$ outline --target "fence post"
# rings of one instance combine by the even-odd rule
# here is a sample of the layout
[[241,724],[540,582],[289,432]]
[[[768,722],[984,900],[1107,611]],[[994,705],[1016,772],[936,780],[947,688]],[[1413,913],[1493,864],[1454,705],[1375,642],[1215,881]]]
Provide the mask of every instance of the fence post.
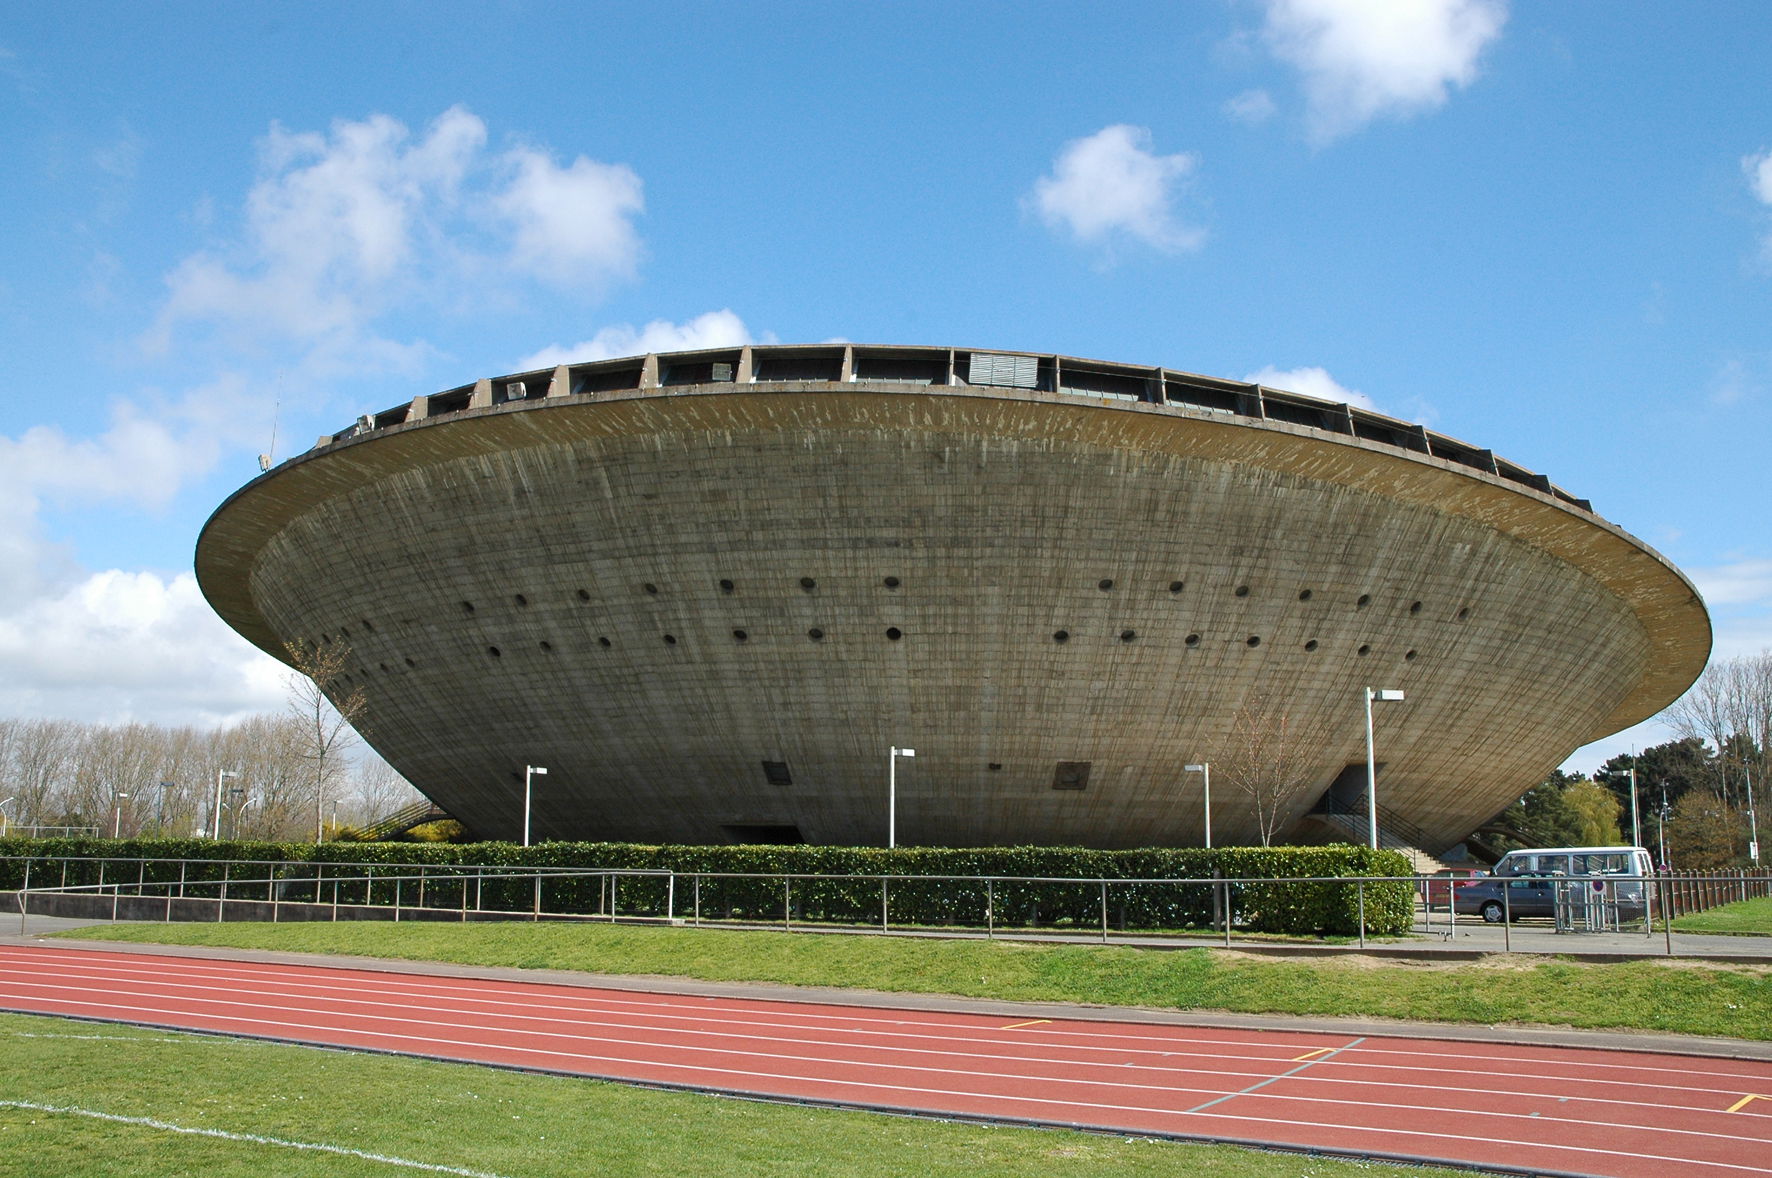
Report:
[[986,878],[986,906],[987,938],[994,938],[994,895],[993,880]]
[[882,929],[883,933],[889,932],[888,883],[887,878],[883,875],[880,879],[881,887],[881,897]]
[[188,860],[180,859],[180,873],[178,889],[178,898],[182,900],[185,896],[185,888],[188,865]]
[[1233,907],[1229,880],[1223,880],[1220,885],[1223,896],[1223,913],[1224,917],[1223,932],[1224,943],[1227,948],[1231,945],[1231,929],[1233,917]]
[[1108,939],[1108,917],[1107,882],[1104,878],[1100,883],[1100,913],[1101,939],[1102,943],[1106,943]]
[[541,909],[542,878],[538,870],[533,876],[532,899],[532,922],[538,922]]
[[1662,887],[1669,895],[1670,903],[1664,908],[1663,919],[1664,941],[1667,955],[1672,957],[1671,934],[1671,928],[1673,921],[1673,915],[1678,903],[1672,901],[1671,895],[1673,881],[1664,877]]
[[465,873],[460,875],[460,921],[465,923],[467,918],[468,901],[468,881]]
[[395,922],[400,922],[401,916],[403,877],[396,875],[395,884],[393,918]]
[[274,864],[270,867],[268,888],[269,892],[273,918],[273,923],[278,923],[280,919],[279,910],[279,902],[277,886],[278,867]]
[[335,877],[332,886],[332,893],[331,916],[332,922],[336,923],[338,918],[339,894],[339,880]]
[[673,868],[667,878],[667,909],[666,914],[667,922],[674,923],[674,901],[676,873]]
[[1366,914],[1364,888],[1365,879],[1357,880],[1358,889],[1359,946],[1365,948],[1366,938]]
[[791,930],[791,877],[784,877],[784,930]]
[[30,883],[30,874],[32,859],[26,858],[22,887],[18,893],[19,897],[21,919],[20,924],[20,936],[26,935],[26,921]]

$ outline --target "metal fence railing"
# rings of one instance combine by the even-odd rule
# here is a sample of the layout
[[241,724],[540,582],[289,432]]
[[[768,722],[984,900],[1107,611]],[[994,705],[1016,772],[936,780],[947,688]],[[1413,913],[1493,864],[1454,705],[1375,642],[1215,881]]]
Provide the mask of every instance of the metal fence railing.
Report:
[[[1461,929],[1499,922],[1503,949],[1512,949],[1512,928],[1522,920],[1563,932],[1660,932],[1673,952],[1667,915],[1772,894],[1769,873],[1568,877],[1546,882],[1551,907],[1527,905],[1515,888],[1436,876],[1146,879],[925,875],[831,875],[437,864],[50,856],[0,856],[0,885],[14,888],[22,923],[30,912],[132,920],[571,920],[673,923],[701,927],[861,930],[885,933],[940,932],[983,936],[1054,935],[1109,940],[1221,941],[1263,933],[1365,946],[1370,937],[1457,936]],[[1483,913],[1488,895],[1501,912]]]

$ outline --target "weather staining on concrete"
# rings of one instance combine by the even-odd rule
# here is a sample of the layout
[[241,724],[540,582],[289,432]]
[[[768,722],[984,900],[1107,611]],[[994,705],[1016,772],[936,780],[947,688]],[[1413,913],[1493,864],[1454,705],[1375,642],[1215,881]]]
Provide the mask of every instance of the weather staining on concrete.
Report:
[[[1365,686],[1405,692],[1377,711],[1381,806],[1428,851],[1453,843],[1584,744],[1655,714],[1695,679],[1710,650],[1710,620],[1691,584],[1663,558],[1545,478],[1472,445],[1364,409],[1167,369],[993,351],[833,345],[762,346],[602,361],[483,380],[372,414],[250,483],[219,508],[198,543],[202,590],[229,625],[278,658],[286,641],[344,642],[353,656],[345,689],[363,689],[367,739],[404,774],[483,838],[520,833],[524,764],[549,767],[533,796],[535,837],[884,843],[887,749],[916,748],[897,770],[900,843],[1184,845],[1202,840],[1201,779],[1183,764],[1236,760],[1240,733],[1284,726],[1288,776],[1303,783],[1281,801],[1280,838],[1330,837],[1323,802],[1363,794]],[[1216,841],[1256,838],[1257,800],[1222,786],[1213,794]]]

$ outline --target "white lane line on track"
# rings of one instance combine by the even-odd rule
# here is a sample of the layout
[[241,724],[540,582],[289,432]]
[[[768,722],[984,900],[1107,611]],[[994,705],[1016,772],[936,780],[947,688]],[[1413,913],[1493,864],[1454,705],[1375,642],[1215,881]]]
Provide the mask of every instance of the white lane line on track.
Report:
[[[894,1091],[1001,1102],[1026,1102],[1063,1107],[1084,1107],[1177,1118],[1198,1115],[1257,1121],[1275,1119],[1218,1113],[1200,1114],[1168,1107],[1112,1104],[1095,1101],[953,1091],[864,1080],[841,1080],[795,1072],[768,1072],[740,1068],[677,1063],[536,1047],[524,1048],[472,1040],[442,1039],[433,1032],[437,1024],[421,1019],[397,1018],[390,1021],[418,1023],[430,1032],[416,1036],[371,1030],[349,1032],[365,1039],[436,1045],[587,1061],[602,1065],[614,1064],[630,1068],[652,1068],[666,1071],[741,1076],[747,1079],[876,1090]],[[1724,1133],[1671,1126],[1650,1126],[1637,1122],[1623,1123],[1561,1117],[1546,1117],[1465,1108],[1460,1110],[1465,1117],[1485,1117],[1539,1124],[1566,1124],[1586,1128],[1742,1142],[1764,1147],[1768,1139],[1765,1135],[1745,1136],[1738,1132]],[[865,1061],[845,1061],[851,1066],[890,1070],[1030,1082],[1064,1083],[1112,1089],[1130,1089],[1141,1092],[1168,1091],[1224,1095],[1217,1089],[1192,1089],[1058,1077],[1050,1078],[944,1067],[938,1068],[898,1064],[870,1064]],[[1417,1105],[1367,1100],[1346,1100],[1324,1097],[1287,1097],[1252,1092],[1251,1099],[1367,1109],[1389,1109],[1414,1114],[1433,1110]],[[761,1051],[717,1049],[685,1046],[672,1049],[680,1052],[727,1057],[743,1057],[784,1062],[810,1062],[828,1065],[829,1061]],[[294,1038],[274,1033],[278,1029],[337,1035],[336,1026],[285,1022],[249,1017],[233,1017],[229,1022],[269,1027],[271,1038]],[[63,998],[63,1004],[115,1012],[115,1005]],[[1390,1131],[1346,1122],[1331,1123],[1297,1122],[1306,1125],[1335,1125],[1344,1130],[1367,1131]],[[1487,1140],[1430,1130],[1419,1135],[1454,1140]],[[143,1010],[150,1014],[189,1017],[189,1012],[148,1007]],[[394,1049],[395,1053],[435,1055],[436,1051]],[[331,1046],[340,1045],[336,1039],[321,1038],[316,1042]],[[579,1037],[588,1042],[605,1042],[595,1037]],[[221,1003],[227,1005],[249,1005],[242,1003]],[[559,1040],[568,1036],[550,1036]]]
[[[925,1046],[904,1046],[837,1039],[784,1038],[780,1041],[815,1049],[936,1056],[1061,1067],[1135,1069],[1159,1074],[1247,1079],[1252,1072],[1150,1063],[1108,1063],[1019,1054],[1008,1055]],[[1303,1082],[1331,1084],[1351,1084],[1377,1088],[1405,1088],[1415,1091],[1451,1094],[1454,1099],[1478,1092],[1501,1099],[1565,1098],[1566,1092],[1555,1087],[1559,1079],[1532,1074],[1521,1078],[1531,1083],[1553,1086],[1547,1092],[1515,1086],[1489,1091],[1457,1084],[1425,1084],[1412,1080],[1338,1078],[1326,1074],[1300,1077]],[[759,1024],[712,1017],[710,1007],[697,1006],[698,1015],[652,1015],[657,1019],[670,1018],[680,1022],[716,1023],[720,1030],[704,1030],[691,1027],[657,1027],[619,1023],[605,1011],[589,1011],[602,1016],[603,1022],[590,1024],[639,1033],[650,1031],[682,1037],[721,1039],[755,1038]],[[251,977],[261,995],[283,1000],[285,1008],[319,1015],[333,1010],[340,990],[305,982],[292,983],[290,989],[324,991],[320,996],[302,995],[296,1001],[322,1004],[313,1008],[291,1005],[292,995],[271,986],[275,979],[256,974]],[[1580,1076],[1581,1083],[1653,1089],[1663,1106],[1698,1112],[1713,1111],[1708,1104],[1666,1105],[1665,1096],[1676,1091],[1708,1100],[1715,1096],[1716,1089],[1654,1081],[1630,1081]],[[154,978],[155,991],[119,990],[115,993],[138,998],[178,998],[168,990],[186,989],[198,991],[198,1000],[217,1005],[248,1006],[257,1010],[257,1004],[236,1000],[239,990],[230,998],[217,997],[196,982],[170,979],[164,975]],[[534,1013],[534,1008],[517,1003],[499,1002],[487,1005],[516,1006],[523,1012],[513,1017],[522,1022],[562,1025],[570,1029],[564,1037],[597,1042],[638,1044],[632,1039],[584,1036],[585,1018],[566,1018]],[[411,1003],[357,998],[355,1005],[367,1009],[356,1017],[369,1018],[382,1017],[369,1012],[378,1007],[400,1012],[411,1010]],[[1584,1103],[1641,1108],[1644,1100],[1592,1095],[1571,1098]],[[966,1042],[998,1047],[1009,1045],[997,1037],[975,1038],[950,1035],[940,1037],[943,1043]],[[445,1022],[434,1017],[419,1021],[424,1025],[441,1025],[473,1030],[483,1029],[480,1023]],[[535,1036],[561,1036],[557,1031],[510,1025],[512,1034]],[[1397,1070],[1397,1065],[1348,1061],[1336,1061],[1339,1066]],[[109,982],[118,981],[103,973],[67,973],[62,976]],[[1209,1058],[1232,1059],[1257,1064],[1291,1062],[1278,1059],[1252,1059],[1226,1054]],[[909,1031],[884,1032],[855,1029],[855,1034],[911,1038]],[[1160,1090],[1181,1092],[1222,1091],[1169,1085],[1146,1085]],[[428,1009],[469,1017],[479,1012],[472,1009],[447,1008],[440,1005]],[[764,1023],[765,1028],[818,1031],[823,1028],[801,1028],[791,1023]],[[1419,1106],[1428,1111],[1459,1111],[1469,1106],[1462,1102],[1449,1106]],[[1448,1070],[1419,1067],[1407,1069],[1445,1076]],[[1107,1082],[1072,1078],[1053,1078],[1062,1082],[1085,1083]],[[478,1002],[445,991],[445,995],[459,1001]],[[393,1021],[414,1022],[398,1013],[389,1016]],[[32,978],[24,984],[43,987],[46,983]],[[1141,1054],[1162,1056],[1173,1054],[1151,1050]],[[811,1060],[819,1057],[802,1055],[793,1058]],[[1313,1062],[1329,1064],[1327,1057]],[[835,1063],[860,1061],[826,1060]],[[685,1045],[683,1050],[701,1050]],[[1495,1111],[1495,1115],[1515,1115]],[[1729,1079],[1743,1078],[1730,1074]]]
[[[1595,1058],[1583,1049],[1548,1048],[1539,1054],[1508,1057],[1483,1056],[1483,1063],[1519,1062],[1535,1069],[1527,1077],[1549,1081],[1568,1079],[1594,1083],[1679,1089],[1707,1093],[1709,1089],[1671,1082],[1696,1076],[1756,1080],[1766,1075],[1766,1070],[1722,1071],[1690,1066],[1693,1061],[1682,1059],[1663,1065],[1640,1062],[1622,1063]],[[532,1011],[535,1003],[512,1000],[496,983],[474,982],[476,987],[388,981],[389,975],[337,970],[333,967],[303,965],[228,973],[224,968],[184,970],[184,975],[230,982],[265,981],[277,984],[280,991],[307,988],[330,997],[338,986],[292,979],[279,969],[344,975],[362,987],[404,997],[416,994]],[[1258,1059],[1225,1051],[1177,1052],[1175,1044],[1203,1042],[1212,1047],[1245,1046],[1267,1051],[1294,1050],[1294,1046],[1277,1047],[1271,1040],[1197,1040],[1159,1034],[1126,1035],[1054,1028],[1041,1034],[1042,1045],[1081,1051],[1118,1051],[1142,1054],[1202,1056],[1276,1063],[1295,1057],[1284,1055]],[[740,1001],[725,1009],[766,1011],[776,1019],[768,1025],[788,1029],[802,1029],[798,1023],[783,1020],[782,1008],[789,1008],[791,1018],[804,1019],[811,1030],[819,1022],[839,1022],[850,1033],[885,1037],[911,1035],[905,1028],[927,1027],[939,1030],[945,1039],[994,1044],[1002,1042],[993,1035],[975,1038],[954,1035],[956,1029],[987,1031],[1001,1030],[977,1024],[869,1017],[865,1010],[827,1014],[791,1010],[791,1004],[766,1000]],[[692,1002],[649,1000],[649,996],[639,995],[622,999],[580,997],[588,992],[542,983],[513,983],[518,987],[532,987],[536,996],[547,996],[559,1010],[607,1014],[612,1006],[629,1007],[642,1016],[727,1023],[731,1019],[711,1017],[721,1009],[716,998]],[[1441,1073],[1450,1069],[1365,1060],[1368,1055],[1392,1055],[1414,1060],[1444,1058],[1454,1062],[1454,1070],[1469,1070],[1471,1057],[1458,1052],[1397,1051],[1370,1045],[1359,1051],[1360,1066]],[[159,983],[167,980],[167,972],[135,965],[143,959],[124,957],[118,972],[142,973]],[[1096,1043],[1062,1043],[1062,1037],[1102,1040],[1124,1039],[1156,1046],[1115,1048]],[[1615,1079],[1591,1074],[1595,1068],[1656,1077],[1649,1080]],[[1540,1069],[1549,1066],[1581,1069],[1580,1074],[1565,1077],[1545,1076]],[[57,965],[67,965],[70,950],[43,959]],[[888,1029],[881,1030],[853,1026],[857,1022],[875,1022]],[[691,1010],[693,1015],[673,1016],[658,1011]],[[171,958],[181,964],[207,959]],[[595,994],[627,993],[619,991],[590,991]],[[1341,1062],[1354,1067],[1351,1059]],[[1669,1057],[1650,1056],[1658,1061]]]
[[1362,1036],[1352,1042],[1331,1050],[1326,1057],[1299,1062],[1297,1066],[1281,1074],[1268,1077],[1237,1092],[1228,1093],[1186,1111],[1193,1113],[1201,1113],[1208,1109],[1237,1097],[1255,1095],[1263,1088],[1278,1081],[1296,1076],[1307,1071],[1320,1063],[1325,1063],[1339,1053],[1356,1047],[1366,1039]]
[[497,1174],[441,1164],[429,1163],[324,1143],[305,1142],[262,1135],[182,1125],[153,1118],[117,1114],[70,1106],[60,1106],[0,1098],[0,1108],[73,1116],[144,1127],[167,1132],[344,1156],[399,1167],[461,1176],[465,1178],[503,1178]]
[[[607,1005],[631,1006],[645,1012],[681,1009],[700,1012],[704,1021],[725,1021],[708,1016],[708,1010],[733,1009],[767,1011],[778,1016],[783,1007],[807,1023],[838,1022],[855,1033],[885,1036],[908,1034],[903,1027],[927,1027],[940,1030],[947,1039],[955,1029],[1000,1030],[977,1022],[997,1016],[953,1014],[948,1021],[888,1017],[864,1007],[842,1008],[831,1014],[796,1009],[791,1001],[766,999],[727,999],[699,996],[660,998],[628,991],[581,988],[546,982],[489,982],[484,979],[425,979],[412,975],[307,964],[282,965],[170,956],[150,958],[102,951],[41,950],[43,960],[63,964],[75,955],[117,962],[114,968],[147,974],[156,981],[166,978],[166,971],[137,963],[174,961],[190,975],[233,981],[268,979],[290,986],[305,986],[331,995],[337,987],[289,980],[283,970],[339,975],[396,994],[442,995],[456,999],[531,1010],[535,1004],[512,1000],[505,985],[525,994],[548,996],[559,1009],[584,1009],[600,1014]],[[1693,1067],[1699,1060],[1644,1052],[1639,1055],[1664,1063],[1615,1062],[1615,1053],[1577,1047],[1545,1047],[1540,1054],[1475,1056],[1482,1064],[1516,1063],[1538,1068],[1549,1066],[1579,1069],[1579,1073],[1561,1078],[1530,1073],[1525,1078],[1664,1087],[1707,1093],[1711,1089],[1669,1083],[1669,1079],[1697,1076],[1757,1080],[1766,1074],[1765,1069],[1735,1071],[1706,1067]],[[1271,1040],[1196,1038],[1160,1034],[1165,1028],[1140,1026],[1140,1033],[1131,1034],[1055,1027],[1041,1033],[1041,1044],[1078,1050],[1113,1050],[1175,1056],[1174,1044],[1204,1044],[1211,1047],[1243,1046],[1263,1050],[1295,1052],[1306,1044],[1278,1046]],[[1469,1070],[1474,1056],[1464,1048],[1480,1048],[1486,1045],[1461,1043],[1458,1050],[1410,1050],[1369,1044],[1358,1053],[1362,1060],[1368,1055],[1391,1055],[1413,1060],[1445,1059],[1454,1062],[1452,1068],[1372,1062],[1357,1065],[1411,1071]],[[1669,1077],[1650,1080],[1611,1079],[1590,1074],[1596,1069]],[[1108,1048],[1100,1042],[1116,1038],[1171,1048],[1165,1052],[1153,1047]],[[1209,1051],[1189,1054],[1244,1060],[1251,1056]],[[878,1030],[850,1025],[857,1022],[876,1023],[887,1029]],[[1294,1057],[1282,1055],[1253,1062],[1283,1062]],[[1315,1041],[1334,1036],[1329,1032],[1308,1032]],[[1063,1037],[1090,1039],[1090,1043],[1066,1044]],[[989,1037],[962,1041],[995,1043],[1000,1041]],[[623,999],[590,997],[617,994],[631,995]],[[772,1025],[795,1029],[793,1022],[777,1022]],[[1751,1069],[1755,1061],[1739,1061]],[[477,992],[499,997],[478,997]]]
[[[569,1029],[565,1032],[504,1025],[499,1028],[508,1036],[542,1040],[618,1045],[636,1052],[647,1048],[730,1056],[749,1056],[799,1064],[846,1067],[876,1067],[921,1073],[957,1071],[984,1079],[1136,1089],[1146,1091],[1221,1097],[1228,1091],[1223,1087],[1140,1082],[1124,1079],[1130,1069],[1167,1075],[1172,1073],[1202,1079],[1228,1077],[1236,1081],[1247,1081],[1252,1073],[1156,1067],[1144,1064],[1081,1063],[1020,1055],[999,1055],[929,1046],[889,1046],[873,1043],[787,1039],[776,1042],[838,1053],[867,1052],[863,1058],[752,1050],[747,1046],[701,1046],[689,1043],[661,1043],[637,1037],[617,1037],[586,1034],[583,1022],[528,1015],[522,1021],[564,1023]],[[1089,1071],[1083,1074],[1045,1075],[974,1068],[930,1067],[871,1058],[888,1053],[924,1058],[943,1057],[1003,1066],[1036,1064]],[[364,1020],[410,1024],[427,1029],[444,1027],[473,1034],[490,1032],[484,1023],[451,1022],[437,1017],[434,1008],[425,1018],[410,1017],[411,1005],[388,1008],[400,1013],[379,1014],[359,1009],[349,1012],[350,1017]],[[649,1030],[683,1039],[730,1040],[749,1045],[758,1039],[753,1029],[742,1024],[716,1031],[679,1028],[623,1028],[643,1033]],[[1412,1092],[1457,1093],[1467,1091],[1454,1085],[1405,1084],[1306,1076],[1304,1082],[1353,1084],[1369,1088],[1401,1089]],[[1368,1099],[1357,1101],[1300,1096],[1286,1098],[1380,1107],[1403,1107],[1424,1111],[1461,1111],[1469,1109],[1468,1100],[1448,1107],[1412,1103],[1405,1105]],[[285,1013],[337,1017],[337,994],[329,1002],[305,997],[306,1007],[283,1001],[278,1008]],[[168,988],[197,988],[180,984],[150,991],[112,991],[110,995],[144,1001],[179,1001],[179,996],[162,992]],[[264,1004],[204,993],[194,1000],[212,1007],[242,1007],[257,1012]],[[1602,1097],[1575,1097],[1580,1104],[1618,1106],[1639,1111],[1643,1102]],[[1506,1099],[1550,1099],[1558,1093],[1507,1092],[1490,1094]],[[1709,1105],[1673,1106],[1700,1113],[1716,1111]],[[1499,1108],[1485,1111],[1490,1116],[1523,1116]],[[1284,1076],[1264,1076],[1257,1088]],[[1106,1070],[1117,1079],[1096,1078]],[[27,983],[38,988],[50,988],[45,982]],[[284,997],[266,990],[263,997]],[[385,1004],[355,1003],[360,1008]],[[1294,1067],[1290,1074],[1306,1070]]]
[[[1772,1173],[1772,1169],[1741,1164],[1644,1153],[1621,1149],[1614,1145],[1594,1147],[1548,1143],[1541,1140],[1502,1139],[1415,1129],[1405,1129],[1225,1113],[1189,1114],[1168,1110],[1093,1102],[1062,1101],[1038,1097],[982,1097],[975,1092],[868,1083],[824,1080],[816,1077],[801,1077],[805,1082],[832,1087],[981,1101],[1012,1106],[1007,1111],[991,1114],[1012,1119],[1065,1125],[1077,1123],[1070,1117],[1043,1118],[1014,1110],[1015,1103],[1052,1106],[1060,1110],[1083,1108],[1113,1113],[1157,1114],[1183,1119],[1193,1115],[1207,1121],[1229,1121],[1266,1127],[1276,1125],[1305,1130],[1353,1131],[1362,1133],[1490,1146],[1515,1147],[1633,1159],[1684,1166],[1689,1174],[1694,1166],[1756,1174]],[[775,1075],[732,1068],[696,1068],[686,1065],[656,1064],[661,1069],[736,1076],[752,1080],[780,1079]],[[836,1096],[828,1098],[813,1098],[845,1104],[880,1106],[881,1102]],[[944,1108],[917,1109],[913,1106],[890,1106],[901,1112],[907,1107],[933,1115],[954,1114],[959,1110]],[[723,1090],[746,1096],[783,1096],[751,1089],[729,1088]],[[1148,1126],[1099,1126],[1131,1132],[1152,1131]],[[714,1085],[684,1081],[685,1086],[714,1090]],[[1747,1139],[1705,1133],[1699,1136],[1720,1137],[1730,1141]],[[572,1056],[563,1052],[538,1051],[533,1054]],[[1193,1131],[1184,1127],[1175,1131],[1186,1136]],[[418,1052],[438,1059],[435,1053]],[[600,1057],[578,1056],[574,1058],[596,1059]],[[337,1046],[323,1041],[320,1046]]]

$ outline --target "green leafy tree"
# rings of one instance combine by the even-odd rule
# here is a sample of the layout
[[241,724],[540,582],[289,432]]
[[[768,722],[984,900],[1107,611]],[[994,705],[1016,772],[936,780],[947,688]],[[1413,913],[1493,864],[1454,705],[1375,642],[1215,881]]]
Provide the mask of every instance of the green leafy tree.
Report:
[[1684,795],[1674,804],[1666,825],[1667,852],[1671,866],[1681,870],[1710,870],[1733,866],[1744,851],[1739,836],[1745,825],[1740,814],[1725,804],[1720,796],[1708,790],[1695,790]]
[[1586,778],[1579,778],[1563,787],[1563,800],[1575,821],[1578,832],[1572,845],[1591,846],[1614,846],[1623,844],[1625,840],[1620,828],[1621,806],[1613,794],[1598,784]]
[[1578,845],[1582,827],[1581,816],[1566,797],[1566,786],[1581,779],[1557,770],[1490,821],[1478,833],[1478,840],[1484,849],[1497,854],[1516,848]]
[[1640,813],[1646,831],[1651,817],[1661,802],[1663,787],[1670,804],[1693,790],[1706,788],[1717,777],[1711,751],[1702,738],[1690,737],[1647,748],[1635,756],[1624,754],[1611,758],[1594,775],[1594,779],[1617,798],[1626,821],[1630,811],[1630,768],[1635,765]]

